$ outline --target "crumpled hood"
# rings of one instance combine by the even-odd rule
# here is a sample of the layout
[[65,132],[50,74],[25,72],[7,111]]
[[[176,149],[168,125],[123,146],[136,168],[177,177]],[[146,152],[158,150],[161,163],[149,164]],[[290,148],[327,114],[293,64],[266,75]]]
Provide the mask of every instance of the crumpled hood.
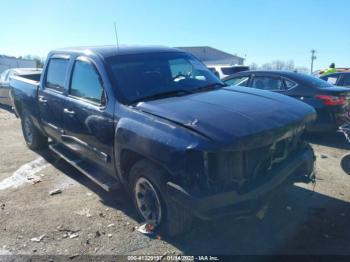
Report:
[[218,142],[227,143],[237,138],[248,137],[257,134],[268,133],[270,137],[277,130],[287,131],[293,127],[301,127],[315,118],[315,112],[313,108],[295,99],[275,93],[248,88],[235,87],[235,89],[225,88],[206,92],[202,92],[184,96],[161,99],[152,101],[142,102],[136,105],[137,109],[168,120],[187,127]]

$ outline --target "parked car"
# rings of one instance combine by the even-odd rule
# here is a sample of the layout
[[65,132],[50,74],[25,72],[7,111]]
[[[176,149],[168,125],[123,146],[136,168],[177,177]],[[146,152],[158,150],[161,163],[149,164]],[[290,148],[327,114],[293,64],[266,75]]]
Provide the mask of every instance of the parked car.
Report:
[[339,72],[319,77],[323,80],[333,85],[345,87],[350,87],[350,71],[348,72],[343,72],[341,73]]
[[251,87],[258,89],[266,90],[290,96],[306,103],[314,108],[317,113],[317,119],[313,124],[308,127],[308,131],[319,131],[324,132],[337,130],[339,126],[348,121],[350,94],[350,90],[345,88],[336,87],[322,80],[312,76],[304,74],[287,71],[245,71],[233,75],[222,80],[228,85],[233,85]]
[[211,70],[215,75],[221,79],[238,72],[249,70],[249,66],[239,65],[228,65],[212,64],[208,64],[207,66],[209,70]]
[[10,97],[10,89],[9,82],[11,78],[12,77],[16,75],[27,75],[28,78],[32,77],[31,78],[38,81],[40,77],[41,71],[41,69],[33,68],[11,68],[13,69],[8,69],[2,72],[0,78],[0,104],[3,104],[8,106],[12,106],[12,105]]
[[175,235],[189,230],[193,216],[210,219],[230,213],[243,214],[253,213],[278,189],[295,180],[312,178],[315,157],[312,148],[300,138],[306,125],[315,118],[315,111],[305,104],[285,96],[247,88],[234,90],[225,87],[219,79],[192,55],[177,49],[161,47],[92,47],[65,49],[53,51],[49,54],[40,83],[21,77],[15,77],[11,80],[12,94],[16,113],[21,119],[24,138],[29,148],[36,149],[47,146],[49,136],[52,140],[49,148],[107,190],[124,186],[131,195],[138,213],[142,219],[157,226],[164,234]]

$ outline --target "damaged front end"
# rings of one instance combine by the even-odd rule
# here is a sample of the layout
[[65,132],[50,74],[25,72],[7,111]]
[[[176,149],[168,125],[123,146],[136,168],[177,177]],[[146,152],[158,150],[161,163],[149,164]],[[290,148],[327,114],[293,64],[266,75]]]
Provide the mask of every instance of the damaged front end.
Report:
[[314,164],[315,158],[314,153],[311,147],[301,139],[302,130],[286,133],[271,143],[258,145],[254,147],[248,146],[244,149],[226,148],[223,150],[201,152],[190,152],[188,160],[188,179],[186,185],[180,186],[170,182],[168,184],[168,190],[173,199],[186,206],[200,217],[208,219],[228,213],[247,212],[253,211],[259,206],[259,202],[268,197],[278,188],[285,184],[299,181],[306,182],[310,182],[314,180]]

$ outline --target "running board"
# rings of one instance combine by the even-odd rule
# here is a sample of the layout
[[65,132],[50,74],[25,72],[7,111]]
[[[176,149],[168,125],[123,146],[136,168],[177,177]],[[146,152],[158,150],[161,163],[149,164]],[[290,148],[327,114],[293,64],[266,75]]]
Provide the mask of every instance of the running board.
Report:
[[85,160],[78,158],[74,153],[60,145],[56,144],[49,144],[49,149],[52,151],[82,173],[105,190],[109,192],[120,189],[120,183],[114,178],[106,174],[104,174],[102,170],[97,167],[97,165],[94,165]]

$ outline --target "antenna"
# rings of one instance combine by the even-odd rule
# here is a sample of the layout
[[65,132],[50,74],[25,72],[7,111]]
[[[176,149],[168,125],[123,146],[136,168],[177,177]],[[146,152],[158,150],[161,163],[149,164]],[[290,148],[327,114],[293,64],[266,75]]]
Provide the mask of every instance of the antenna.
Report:
[[115,33],[116,43],[117,50],[119,53],[119,46],[118,35],[116,22],[114,22],[114,29]]

